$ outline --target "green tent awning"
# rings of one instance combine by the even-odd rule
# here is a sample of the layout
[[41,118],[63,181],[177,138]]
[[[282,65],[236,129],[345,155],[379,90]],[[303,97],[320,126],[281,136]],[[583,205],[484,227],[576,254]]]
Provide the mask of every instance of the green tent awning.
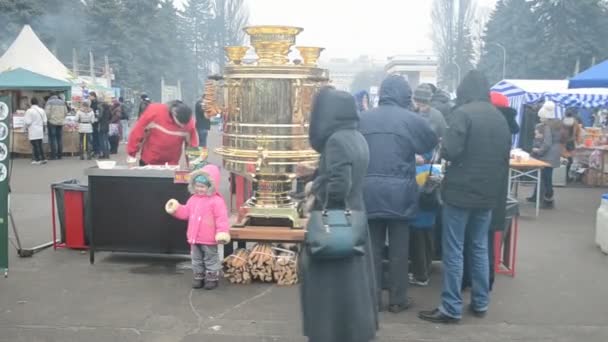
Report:
[[26,89],[33,90],[47,90],[70,91],[72,86],[71,83],[42,75],[20,68],[12,70],[0,73],[0,90],[22,90]]

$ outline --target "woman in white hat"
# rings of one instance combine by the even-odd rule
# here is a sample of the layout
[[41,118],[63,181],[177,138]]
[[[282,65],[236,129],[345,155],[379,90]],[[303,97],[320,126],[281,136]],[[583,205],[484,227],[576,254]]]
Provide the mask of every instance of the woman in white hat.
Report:
[[[543,208],[550,209],[554,207],[554,194],[552,182],[553,180],[553,168],[560,168],[561,144],[561,121],[557,119],[555,111],[556,107],[554,102],[547,100],[538,112],[540,121],[535,130],[542,133],[542,143],[537,147],[533,148],[532,155],[536,158],[549,164],[550,166],[543,169],[541,173],[541,191]],[[530,202],[536,202],[536,189],[532,196],[527,200]]]

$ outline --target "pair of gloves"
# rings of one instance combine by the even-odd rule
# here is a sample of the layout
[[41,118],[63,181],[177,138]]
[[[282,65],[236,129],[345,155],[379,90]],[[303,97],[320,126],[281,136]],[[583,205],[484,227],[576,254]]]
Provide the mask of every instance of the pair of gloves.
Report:
[[[171,215],[174,215],[180,207],[181,206],[178,201],[174,199],[171,199],[166,203],[165,208],[166,212]],[[230,234],[225,232],[220,232],[216,233],[215,238],[216,242],[220,244],[226,244],[230,242],[231,241]]]

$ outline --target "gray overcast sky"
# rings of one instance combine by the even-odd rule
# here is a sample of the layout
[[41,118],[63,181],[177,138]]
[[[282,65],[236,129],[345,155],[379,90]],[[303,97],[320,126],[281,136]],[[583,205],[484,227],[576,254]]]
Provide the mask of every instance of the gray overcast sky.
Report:
[[[304,27],[304,32],[298,36],[298,45],[325,46],[324,57],[357,57],[363,53],[381,58],[398,53],[413,53],[419,51],[432,51],[432,43],[430,38],[431,26],[431,0],[263,0],[246,0],[250,11],[250,24],[255,25],[287,25]],[[477,0],[478,6],[493,6],[496,0]],[[183,4],[188,0],[174,0],[178,4]]]

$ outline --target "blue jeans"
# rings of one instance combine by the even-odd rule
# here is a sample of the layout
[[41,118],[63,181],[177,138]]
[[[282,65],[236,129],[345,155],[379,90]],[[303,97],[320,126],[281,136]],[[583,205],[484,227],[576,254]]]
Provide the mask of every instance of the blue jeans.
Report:
[[199,142],[199,147],[207,147],[207,139],[209,130],[207,129],[200,129],[198,130]]
[[100,130],[98,136],[98,141],[100,152],[104,157],[105,157],[109,156],[110,148],[108,133],[109,132],[104,132]]
[[471,247],[470,251],[472,288],[471,293],[471,306],[475,311],[484,312],[488,310],[489,302],[489,286],[488,234],[492,213],[491,209],[464,209],[444,204],[442,220],[443,224],[442,247],[443,277],[443,286],[441,298],[442,302],[439,309],[443,314],[455,318],[460,319],[462,315],[462,297],[461,290],[463,275],[464,258],[463,258],[465,235],[468,230],[471,240]]
[[62,138],[63,126],[59,125],[48,124],[49,143],[51,147],[51,159],[61,159],[63,150],[62,142]]

